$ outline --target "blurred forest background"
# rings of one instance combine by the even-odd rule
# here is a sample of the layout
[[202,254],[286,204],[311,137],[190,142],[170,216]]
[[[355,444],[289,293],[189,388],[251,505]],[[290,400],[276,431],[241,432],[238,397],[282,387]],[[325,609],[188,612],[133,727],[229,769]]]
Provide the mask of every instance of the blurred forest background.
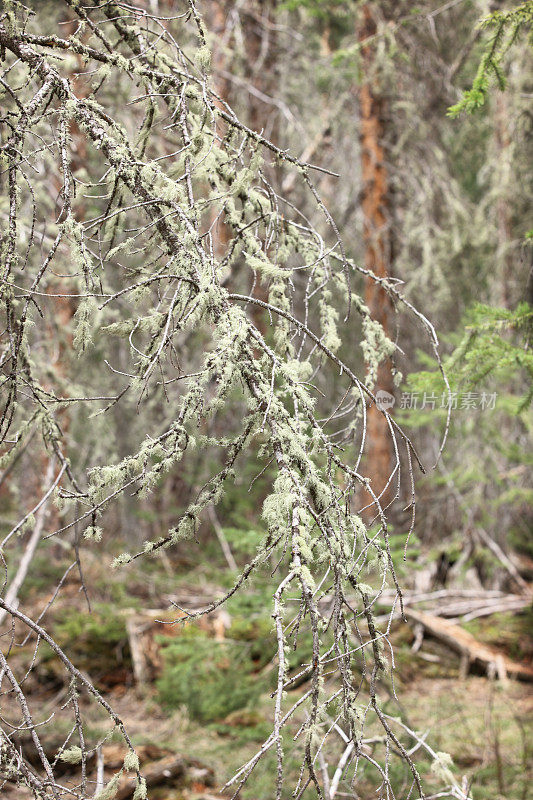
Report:
[[[378,362],[373,380],[394,420],[407,431],[427,472],[416,471],[416,522],[407,542],[413,504],[409,486],[396,490],[387,483],[396,455],[385,416],[368,411],[365,472],[388,502],[389,544],[405,599],[407,623],[395,612],[389,625],[396,670],[380,679],[387,714],[396,714],[396,692],[403,717],[436,752],[451,754],[453,774],[475,800],[527,800],[533,782],[528,735],[533,667],[531,588],[533,577],[532,501],[533,293],[532,257],[533,137],[532,5],[495,0],[367,0],[196,0],[206,31],[205,69],[221,103],[228,103],[243,124],[294,157],[323,169],[313,174],[315,188],[340,231],[348,259],[393,284],[434,325],[451,391],[450,396],[424,334],[410,320],[409,311],[361,273],[353,272],[353,290],[397,347]],[[273,466],[256,444],[257,456],[236,462],[234,480],[200,513],[193,537],[112,570],[112,561],[162,537],[189,508],[213,474],[222,469],[218,444],[246,415],[246,403],[232,402],[201,429],[205,439],[143,492],[122,492],[101,518],[48,539],[46,535],[69,523],[73,512],[54,446],[56,432],[35,433],[51,421],[22,414],[17,435],[5,439],[0,470],[0,525],[7,580],[3,595],[43,626],[119,712],[149,772],[170,763],[167,780],[154,780],[150,798],[210,798],[269,735],[277,647],[271,609],[274,586],[268,567],[257,574],[212,615],[183,627],[157,623],[176,618],[177,607],[200,608],[216,599],[253,558],[265,535],[263,504],[271,490]],[[57,405],[52,416],[78,473],[126,459],[149,431],[161,432],[169,413],[163,394],[149,390],[142,405],[134,389],[113,401],[130,372],[131,333],[116,315],[86,344],[88,309],[67,275],[86,258],[73,227],[70,247],[60,247],[42,291],[30,353],[43,388],[56,397],[98,395],[105,415],[77,403]],[[134,101],[130,82],[103,65],[90,74],[84,56],[61,52],[45,42],[79,97],[89,97],[98,81],[108,114],[143,138],[147,107]],[[65,678],[50,649],[10,646],[8,616],[1,614],[10,662],[28,675],[23,688],[44,719],[66,697]],[[31,177],[38,212],[33,222],[30,200],[23,201],[21,243],[34,226],[38,251],[51,247],[64,178],[43,137],[43,168]],[[103,210],[90,183],[103,158],[75,121],[68,123],[72,174],[79,187],[72,205],[75,218],[87,231]],[[338,320],[328,344],[358,375],[365,370],[360,316],[346,313],[346,294],[335,284],[327,299]],[[263,161],[268,181],[306,223],[317,218],[317,203],[297,171],[272,151]],[[125,15],[151,14],[192,54],[197,42],[181,17],[189,5],[181,0],[137,0],[116,5]],[[28,28],[34,36],[77,36],[76,3],[34,0]],[[122,246],[118,216],[108,221],[107,262],[143,265],[148,255],[146,240]],[[244,800],[274,798],[275,754],[270,750],[242,790]],[[237,265],[225,280],[230,289],[272,304],[274,272],[255,282]],[[176,343],[176,360],[190,373],[209,341],[204,329],[194,329]],[[7,57],[1,83],[0,146],[8,145],[13,100],[7,87],[17,68]],[[85,729],[89,741],[103,736],[106,771],[121,763],[121,749],[96,714]],[[377,795],[363,763],[356,782],[342,778],[330,796],[368,799]],[[438,762],[420,747],[413,757],[431,795],[440,791]],[[172,126],[161,126],[150,133],[171,177],[176,143]],[[41,738],[52,754],[63,746],[68,727],[59,710]],[[2,230],[11,230],[9,171],[3,159],[0,173]],[[339,370],[332,365],[313,378],[323,398],[335,396]],[[233,234],[220,219],[211,243],[216,257],[227,250]],[[304,641],[302,650],[288,654],[288,674],[295,676],[314,650]],[[386,622],[395,594],[391,583],[374,606],[378,621]],[[388,775],[397,797],[409,796],[403,765]],[[270,314],[258,305],[248,312],[257,328],[268,337]],[[300,762],[287,743],[286,769],[297,777]],[[451,399],[452,407],[446,444],[435,469]],[[305,673],[290,686],[295,698],[307,689]],[[368,752],[377,754],[383,742],[370,729]],[[525,13],[518,27],[505,16],[519,9]],[[18,3],[8,2],[0,15],[19,14]],[[312,307],[306,317],[314,328],[322,312]],[[97,34],[86,26],[82,40],[93,45]],[[4,796],[19,796],[8,780]],[[377,523],[362,511],[369,530]]]

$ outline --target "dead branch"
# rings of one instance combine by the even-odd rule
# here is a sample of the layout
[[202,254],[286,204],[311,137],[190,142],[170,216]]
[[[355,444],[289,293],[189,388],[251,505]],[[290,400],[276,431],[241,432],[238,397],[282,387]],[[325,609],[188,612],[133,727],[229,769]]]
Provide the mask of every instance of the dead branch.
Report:
[[467,670],[470,665],[477,662],[485,668],[488,673],[495,673],[502,677],[509,675],[522,680],[533,681],[533,667],[513,661],[505,655],[496,649],[478,642],[474,636],[459,626],[449,621],[427,613],[406,608],[404,613],[408,619],[418,625],[422,625],[427,633],[445,644],[459,654],[462,658]]
[[[58,483],[65,469],[63,466],[56,479],[47,490],[36,511],[34,529],[21,559],[16,573],[6,592],[5,599],[6,604],[13,606],[18,606],[18,593],[25,579],[39,541],[41,537],[46,515],[47,504],[53,490]],[[52,457],[49,462],[45,478],[45,485],[48,485],[52,479],[54,470],[54,460]],[[0,609],[0,624],[2,623],[7,613],[6,609]]]

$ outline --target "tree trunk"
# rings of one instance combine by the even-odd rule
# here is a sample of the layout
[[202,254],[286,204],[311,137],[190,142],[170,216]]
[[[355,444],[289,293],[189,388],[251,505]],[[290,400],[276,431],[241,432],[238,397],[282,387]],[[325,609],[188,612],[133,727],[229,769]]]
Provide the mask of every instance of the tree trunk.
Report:
[[[386,101],[380,90],[375,62],[375,50],[372,41],[361,48],[363,80],[359,93],[362,182],[362,195],[364,258],[365,267],[383,279],[391,275],[392,255],[392,234],[390,222],[390,189],[383,144],[385,129]],[[379,495],[387,484],[392,469],[394,450],[386,418],[376,406],[372,405],[368,412],[367,429],[368,454],[366,468],[374,492]],[[374,319],[382,325],[386,334],[390,334],[390,322],[393,312],[391,299],[384,289],[371,280],[366,280],[365,301]],[[363,43],[377,32],[375,10],[369,2],[363,8],[358,34],[359,41]],[[375,390],[384,390],[392,395],[394,387],[390,358],[380,363]],[[391,498],[390,486],[381,499],[381,505]]]
[[266,2],[252,2],[246,10],[244,28],[246,55],[246,78],[254,91],[249,92],[248,102],[250,127],[258,131],[264,131],[265,136],[276,143],[277,111],[267,100],[273,95],[276,79],[276,33],[273,24],[273,14],[276,4],[275,0],[266,0]]
[[512,308],[512,293],[513,258],[512,247],[512,218],[509,193],[510,189],[510,153],[509,149],[511,144],[507,104],[507,98],[503,92],[497,92],[494,98],[494,141],[498,171],[497,189],[498,193],[495,209],[496,214],[498,247],[497,251],[499,271],[499,290],[496,302],[507,308]]
[[[276,33],[273,23],[276,0],[252,0],[244,9],[242,17],[242,27],[244,36],[245,58],[245,75],[248,86],[247,95],[247,118],[250,128],[263,134],[276,145],[278,142],[278,110],[267,101],[276,91]],[[268,286],[261,280],[256,281],[252,278],[250,282],[249,293],[260,300],[268,302],[269,296]],[[254,305],[250,313],[255,325],[264,336],[267,330],[267,318],[263,310]],[[265,169],[268,173],[269,169],[265,164]],[[275,182],[274,175],[269,175]]]
[[[226,75],[227,68],[225,46],[228,4],[224,0],[212,0],[206,10],[210,29],[215,35],[212,51],[213,77],[214,87],[223,104],[230,102],[230,82]],[[220,259],[224,256],[228,244],[231,238],[231,230],[220,216],[217,220],[213,219],[214,226],[212,231],[213,251],[216,259]],[[226,132],[221,120],[217,121],[217,133],[222,138]]]

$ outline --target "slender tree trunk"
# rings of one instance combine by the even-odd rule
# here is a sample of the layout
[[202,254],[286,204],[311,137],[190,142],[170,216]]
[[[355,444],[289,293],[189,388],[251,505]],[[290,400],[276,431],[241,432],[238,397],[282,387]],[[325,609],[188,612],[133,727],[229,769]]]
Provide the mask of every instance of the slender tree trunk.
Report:
[[506,308],[510,308],[513,300],[512,293],[513,260],[512,245],[512,217],[509,193],[510,187],[510,153],[511,139],[509,129],[509,121],[506,95],[502,92],[497,92],[494,99],[494,142],[496,153],[496,162],[498,166],[497,183],[498,194],[495,210],[496,214],[498,247],[497,251],[499,271],[498,294],[496,301]]
[[[43,499],[35,515],[35,520],[32,533],[27,542],[23,553],[18,564],[16,574],[8,585],[4,600],[9,605],[17,608],[19,603],[18,596],[20,589],[23,584],[38,544],[41,538],[47,511],[47,506],[51,492],[51,483],[53,478],[54,466],[54,460],[52,456],[48,462],[45,475],[43,488],[45,492]],[[3,608],[0,612],[0,625],[3,621],[7,612]]]
[[[277,46],[276,33],[273,23],[276,0],[252,0],[247,5],[242,16],[245,52],[245,76],[249,86],[247,102],[248,106],[247,118],[249,126],[254,130],[261,132],[271,141],[276,144],[279,140],[278,111],[268,100],[276,92],[276,76]],[[268,286],[260,280],[251,284],[249,292],[262,301],[268,301]],[[267,327],[265,313],[257,307],[252,307],[251,315],[257,328],[265,335]]]
[[246,53],[245,71],[247,80],[254,91],[249,92],[248,105],[248,116],[250,127],[258,131],[263,131],[272,142],[277,142],[277,110],[273,105],[269,105],[268,98],[273,97],[276,80],[276,34],[273,17],[276,4],[275,0],[251,0],[243,16]]
[[[77,302],[67,296],[51,298],[54,311],[49,333],[50,342],[56,342],[57,346],[51,357],[51,382],[48,388],[59,395],[66,394],[66,386],[69,382],[73,343],[72,320],[77,308]],[[68,126],[70,162],[69,168],[72,175],[86,166],[88,156],[86,138],[75,119],[70,119]],[[83,76],[85,68],[82,57],[77,54],[76,65],[71,72],[71,81],[74,92],[78,98],[86,98],[90,92],[87,78]],[[58,219],[63,222],[66,216],[61,206],[63,195],[65,176],[58,172],[51,177],[57,193],[57,207]],[[72,189],[72,212],[77,221],[82,222],[86,213],[86,201],[78,196],[74,201],[74,190]],[[49,286],[49,292],[53,295],[70,294],[63,278],[58,276]],[[68,407],[58,412],[58,420],[61,426],[63,437],[67,437],[70,426],[70,411]],[[69,35],[74,35],[77,29],[77,23],[67,9],[62,19],[64,32]],[[60,513],[52,503],[48,513],[48,521],[52,528],[59,527]],[[52,455],[45,452],[43,456],[42,471],[46,473],[54,459]],[[63,554],[60,544],[54,543],[54,550],[59,559]]]
[[[387,277],[391,274],[392,258],[392,234],[390,222],[391,196],[383,146],[386,114],[386,100],[380,90],[375,62],[375,46],[370,42],[361,46],[363,81],[359,90],[363,228],[365,267],[380,277]],[[373,404],[368,413],[367,432],[367,474],[371,478],[373,491],[378,494],[383,490],[389,479],[393,462],[393,445],[386,419],[377,407]],[[386,334],[390,334],[390,320],[393,314],[392,302],[388,294],[372,280],[367,280],[365,288],[365,301],[374,319],[380,322]],[[368,3],[363,7],[358,33],[359,41],[363,43],[377,32],[376,12],[372,3]],[[379,367],[375,389],[393,394],[392,362],[387,358]],[[390,486],[382,499],[382,503],[390,498]]]
[[[215,89],[223,104],[230,101],[230,82],[226,75],[228,67],[225,48],[227,35],[226,31],[227,25],[228,3],[224,0],[211,0],[206,10],[209,28],[214,34],[212,53],[213,79]],[[228,225],[224,223],[223,218],[213,219],[214,227],[212,231],[213,250],[216,259],[222,258],[226,251],[227,246],[231,238],[231,231]],[[223,123],[219,119],[217,133],[222,138],[226,131]]]

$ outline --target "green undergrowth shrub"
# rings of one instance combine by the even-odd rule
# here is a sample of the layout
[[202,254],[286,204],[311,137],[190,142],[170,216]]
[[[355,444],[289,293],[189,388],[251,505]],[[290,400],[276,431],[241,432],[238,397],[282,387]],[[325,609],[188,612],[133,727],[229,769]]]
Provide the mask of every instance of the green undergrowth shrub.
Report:
[[104,675],[118,669],[131,667],[131,659],[124,615],[118,614],[112,604],[101,603],[93,606],[91,613],[80,613],[79,608],[58,609],[54,626],[55,640],[67,653],[71,659],[75,658],[77,666],[88,671],[93,680],[97,681]]
[[[265,666],[277,653],[277,643],[274,633],[273,622],[270,612],[272,601],[272,588],[267,578],[256,578],[246,592],[234,595],[228,602],[226,607],[231,617],[231,623],[227,637],[250,643],[250,655],[259,669]],[[286,655],[289,673],[298,670],[304,662],[308,662],[312,655],[312,637],[306,620],[300,624],[299,634],[298,653],[290,648]],[[287,595],[287,622],[292,618],[291,609],[296,614],[297,606],[289,591]],[[323,635],[323,641],[331,643],[331,635],[327,630]]]
[[263,742],[268,738],[271,732],[271,723],[270,719],[266,719],[259,713],[250,713],[246,716],[240,716],[238,711],[231,715],[227,723],[213,723],[212,728],[215,733],[223,737],[228,737],[231,741],[232,745],[243,746],[252,743]]
[[181,636],[171,641],[161,639],[164,663],[163,673],[157,684],[161,705],[166,708],[186,707],[191,718],[201,722],[220,721],[236,710],[251,706],[268,687],[268,680],[255,672],[256,666],[249,642],[234,640],[219,642],[207,637],[205,632],[186,628]]
[[225,527],[224,533],[235,557],[248,557],[254,554],[260,544],[264,534],[261,530],[249,527],[248,528],[232,527]]
[[[277,643],[270,614],[271,590],[257,578],[248,591],[230,598],[226,606],[231,622],[226,631],[226,641],[215,641],[204,631],[192,626],[185,628],[179,636],[170,640],[164,637],[160,639],[163,655],[163,672],[157,683],[158,696],[162,706],[168,708],[186,707],[191,719],[203,722],[220,722],[234,712],[244,709],[255,709],[260,695],[274,689],[275,672],[273,668],[277,652]],[[297,673],[312,658],[312,637],[305,620],[300,623],[300,639],[297,654],[290,648],[287,655],[289,675]],[[289,596],[286,605],[291,606]],[[255,738],[252,730],[249,737]],[[326,631],[325,640],[330,635]],[[224,728],[222,732],[231,733]]]

